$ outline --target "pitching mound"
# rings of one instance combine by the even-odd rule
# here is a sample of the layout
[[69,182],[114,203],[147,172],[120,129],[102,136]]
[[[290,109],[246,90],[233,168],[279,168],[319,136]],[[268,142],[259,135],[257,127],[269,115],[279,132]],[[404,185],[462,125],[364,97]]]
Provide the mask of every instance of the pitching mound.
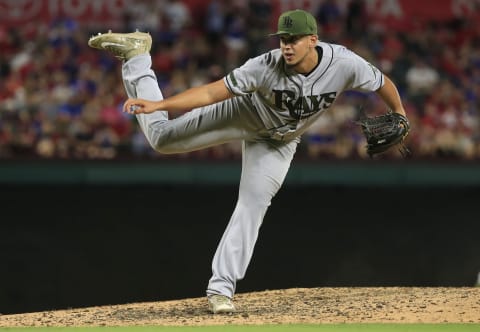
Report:
[[377,288],[302,288],[238,294],[234,300],[238,310],[235,314],[225,315],[213,315],[208,312],[205,298],[198,298],[170,301],[127,304],[86,308],[0,316],[0,327],[37,326],[108,326],[149,325],[211,325],[234,324],[272,324],[295,323],[474,323],[480,323],[480,288],[405,288],[399,287]]

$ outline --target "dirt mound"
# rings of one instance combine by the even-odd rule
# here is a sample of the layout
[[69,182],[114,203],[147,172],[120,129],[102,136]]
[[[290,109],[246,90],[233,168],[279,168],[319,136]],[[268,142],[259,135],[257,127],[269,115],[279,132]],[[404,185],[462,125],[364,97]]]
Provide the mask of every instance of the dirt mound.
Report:
[[212,325],[235,324],[273,324],[296,323],[431,323],[480,323],[480,288],[407,288],[403,287],[369,288],[347,287],[349,288],[300,288],[239,294],[234,297],[238,312],[227,315],[213,315],[208,312],[205,298],[198,298],[159,302],[138,303],[43,312],[0,316],[0,327],[35,326],[116,326],[139,325]]

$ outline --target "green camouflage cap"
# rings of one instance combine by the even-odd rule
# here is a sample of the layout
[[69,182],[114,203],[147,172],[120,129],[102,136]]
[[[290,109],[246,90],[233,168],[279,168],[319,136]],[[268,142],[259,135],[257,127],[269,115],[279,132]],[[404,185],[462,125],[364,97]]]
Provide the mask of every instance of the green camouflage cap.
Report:
[[286,34],[291,36],[296,35],[317,35],[317,28],[316,19],[309,13],[303,10],[298,9],[285,12],[281,14],[278,20],[278,32],[269,35],[273,36]]

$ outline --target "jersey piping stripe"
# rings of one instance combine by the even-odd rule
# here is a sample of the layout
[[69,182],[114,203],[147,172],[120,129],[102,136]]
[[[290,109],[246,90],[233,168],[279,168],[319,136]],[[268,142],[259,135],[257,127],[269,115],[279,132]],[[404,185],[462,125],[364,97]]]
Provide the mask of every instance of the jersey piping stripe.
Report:
[[233,82],[231,83],[235,86],[238,86],[238,83],[233,73],[233,72],[234,71],[230,72],[229,76],[231,81]]
[[[232,94],[237,95],[234,91],[229,81],[228,76],[227,78],[226,76],[225,81],[227,84],[227,88]],[[232,74],[228,75],[229,76]]]
[[[313,88],[314,86],[317,82],[326,72],[331,65],[332,64],[334,55],[333,48],[330,44],[326,44],[330,47],[331,51],[331,57],[330,61],[327,66],[317,79],[312,85],[311,92],[312,95],[313,93]],[[312,114],[306,117],[305,120],[308,126],[308,121],[310,120],[315,113],[312,113]],[[324,53],[325,52],[322,52],[322,58]]]
[[[303,94],[303,92],[302,87],[293,80],[290,75],[286,75],[289,81],[290,81],[295,85],[296,85],[300,93],[300,96],[304,95]],[[299,115],[298,113],[298,119],[295,119],[294,123],[296,123],[296,126],[297,128],[298,122],[301,118],[303,114],[303,106],[302,108]],[[285,69],[285,64],[284,66],[284,71]]]
[[[313,88],[314,86],[326,72],[331,65],[333,61],[334,53],[333,48],[330,44],[326,44],[330,47],[331,51],[331,56],[330,61],[327,66],[317,79],[312,85],[311,90],[311,94],[313,94]],[[323,55],[323,52],[322,53]]]
[[272,61],[272,55],[270,51],[267,55],[266,60],[266,64],[269,65],[270,65],[271,59]]

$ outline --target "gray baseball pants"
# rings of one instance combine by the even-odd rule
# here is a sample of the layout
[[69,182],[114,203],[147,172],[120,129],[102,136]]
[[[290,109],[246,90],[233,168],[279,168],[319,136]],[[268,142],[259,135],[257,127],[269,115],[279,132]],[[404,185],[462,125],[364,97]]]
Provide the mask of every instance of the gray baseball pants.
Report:
[[[235,140],[242,140],[242,167],[238,200],[231,218],[218,246],[212,262],[212,275],[207,288],[207,295],[218,294],[233,298],[237,281],[243,279],[252,256],[254,248],[263,219],[271,200],[279,190],[289,169],[298,141],[283,142],[270,139],[257,114],[243,103],[241,97],[235,97],[220,103],[193,110],[177,118],[169,120],[167,111],[159,111],[149,114],[140,114],[136,116],[140,126],[151,146],[161,153],[183,153]],[[163,99],[155,74],[151,68],[151,57],[147,53],[134,57],[122,65],[122,77],[128,97],[155,100]]]

